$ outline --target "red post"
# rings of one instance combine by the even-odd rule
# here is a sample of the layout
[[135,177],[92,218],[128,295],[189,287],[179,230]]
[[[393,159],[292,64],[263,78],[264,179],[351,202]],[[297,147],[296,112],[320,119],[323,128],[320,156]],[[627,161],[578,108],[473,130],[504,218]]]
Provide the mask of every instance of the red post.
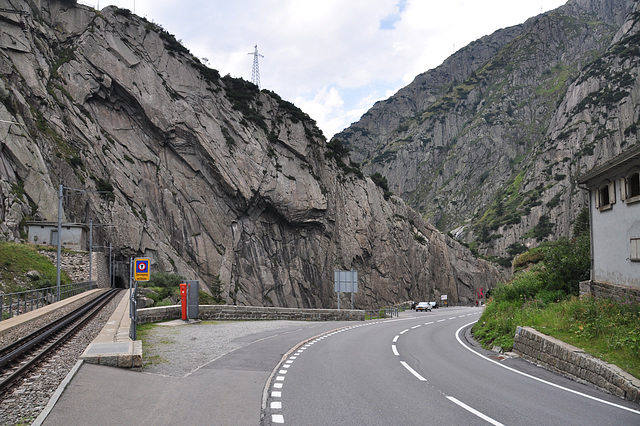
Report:
[[181,302],[182,314],[182,320],[187,320],[187,285],[186,283],[182,283],[179,285],[180,289]]

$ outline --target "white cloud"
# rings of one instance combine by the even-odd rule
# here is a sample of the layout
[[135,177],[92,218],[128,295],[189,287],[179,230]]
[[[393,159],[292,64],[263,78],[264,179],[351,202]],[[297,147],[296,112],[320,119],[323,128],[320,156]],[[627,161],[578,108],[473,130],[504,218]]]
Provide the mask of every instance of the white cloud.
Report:
[[[235,1],[221,0],[115,0],[102,2],[100,8],[110,3],[133,10],[139,15],[160,24],[184,43],[196,56],[209,58],[209,66],[225,74],[250,80],[253,58],[250,54],[256,44],[264,58],[260,58],[261,85],[295,104],[311,116],[328,137],[355,121],[378,100],[386,98],[411,81],[416,75],[435,67],[450,55],[470,42],[497,29],[524,22],[527,18],[561,5],[565,0],[534,0],[530,2],[507,0],[457,0],[445,2],[438,0],[239,0]],[[91,0],[81,1],[91,5]]]

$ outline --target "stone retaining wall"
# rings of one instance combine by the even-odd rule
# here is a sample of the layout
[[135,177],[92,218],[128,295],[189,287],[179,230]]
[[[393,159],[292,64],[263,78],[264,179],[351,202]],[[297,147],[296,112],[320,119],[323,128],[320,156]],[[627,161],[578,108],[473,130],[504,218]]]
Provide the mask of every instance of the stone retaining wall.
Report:
[[[364,321],[365,312],[361,310],[310,309],[242,306],[218,305],[200,305],[198,319],[205,320],[285,320],[308,321]],[[181,318],[181,306],[176,304],[171,306],[138,309],[138,323],[142,324],[147,323],[179,319]]]
[[640,289],[631,287],[607,283],[602,283],[591,280],[579,282],[579,287],[580,295],[590,295],[599,299],[609,299],[621,302],[631,301],[632,302],[640,303]]
[[516,332],[513,350],[527,360],[576,381],[580,383],[589,383],[600,389],[625,399],[640,403],[640,380],[614,365],[605,362],[586,353],[582,350],[549,336],[543,334],[530,327],[518,327]]

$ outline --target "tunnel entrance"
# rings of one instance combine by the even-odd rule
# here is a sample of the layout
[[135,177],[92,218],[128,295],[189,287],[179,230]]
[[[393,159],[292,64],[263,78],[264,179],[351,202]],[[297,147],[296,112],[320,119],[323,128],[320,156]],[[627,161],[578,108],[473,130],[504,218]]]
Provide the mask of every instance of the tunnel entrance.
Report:
[[128,288],[128,280],[125,280],[123,277],[119,276],[115,276],[114,279],[116,288],[121,288],[123,289]]

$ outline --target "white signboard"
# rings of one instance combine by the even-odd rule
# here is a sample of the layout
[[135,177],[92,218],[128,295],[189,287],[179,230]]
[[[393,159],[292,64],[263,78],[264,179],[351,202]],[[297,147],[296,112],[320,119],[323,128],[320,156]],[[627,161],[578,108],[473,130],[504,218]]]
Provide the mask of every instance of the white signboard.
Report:
[[442,295],[441,296],[441,301],[443,301],[447,300],[447,296],[448,295],[444,294]]

